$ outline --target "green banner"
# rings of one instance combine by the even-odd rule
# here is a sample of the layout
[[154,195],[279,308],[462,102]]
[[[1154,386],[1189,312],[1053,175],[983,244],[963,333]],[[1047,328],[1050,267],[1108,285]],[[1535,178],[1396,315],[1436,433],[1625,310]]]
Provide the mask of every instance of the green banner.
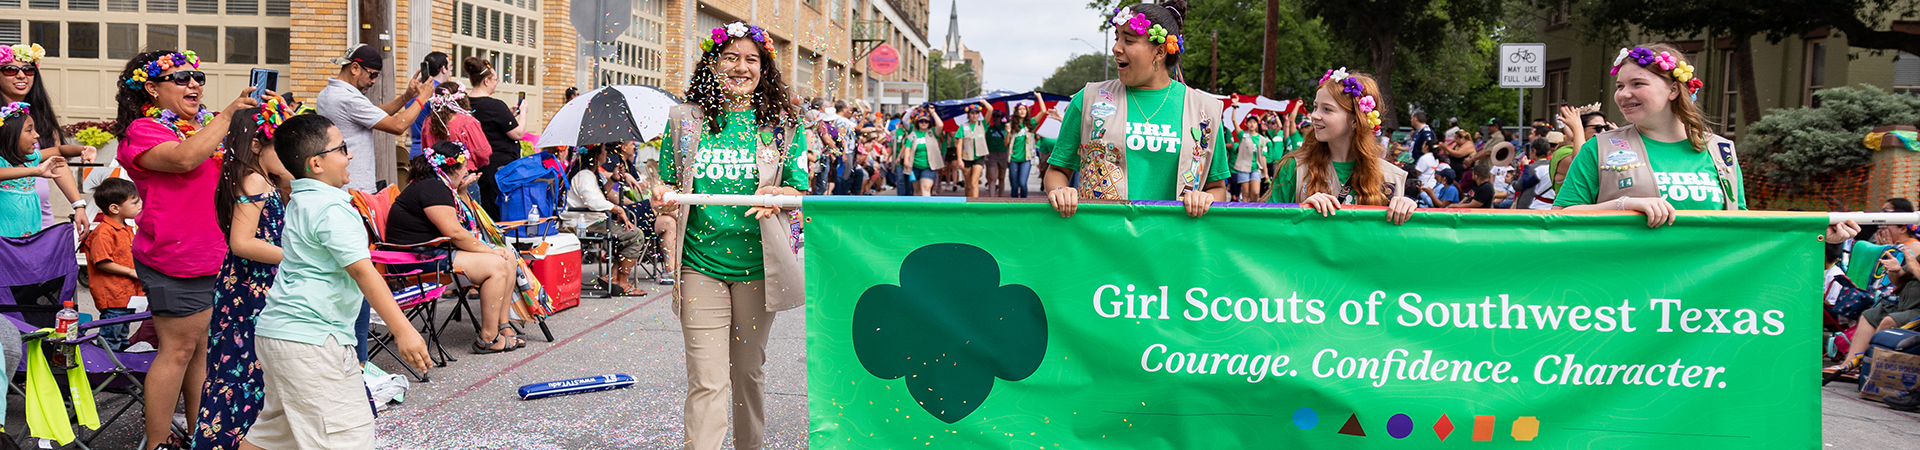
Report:
[[812,448],[1391,448],[1819,448],[1818,345],[1822,214],[1687,213],[1675,225],[1649,230],[1639,215],[1417,213],[1404,227],[1387,224],[1381,211],[1344,211],[1331,218],[1292,208],[1218,208],[1196,220],[1175,206],[1083,205],[1073,218],[1062,218],[1043,204],[810,201],[806,205],[808,389]]

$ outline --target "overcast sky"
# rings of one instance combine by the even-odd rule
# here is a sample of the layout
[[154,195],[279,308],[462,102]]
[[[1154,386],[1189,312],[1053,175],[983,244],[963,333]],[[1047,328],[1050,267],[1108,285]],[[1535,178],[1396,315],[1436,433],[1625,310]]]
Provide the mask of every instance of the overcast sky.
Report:
[[1091,42],[1094,48],[1101,46],[1103,34],[1098,28],[1102,19],[1096,11],[1086,8],[1085,0],[930,0],[930,45],[937,49],[944,48],[951,12],[955,1],[959,2],[959,27],[962,40],[969,48],[982,54],[986,67],[983,81],[986,90],[1028,91],[1036,87],[1071,55],[1093,53],[1094,49],[1072,37]]

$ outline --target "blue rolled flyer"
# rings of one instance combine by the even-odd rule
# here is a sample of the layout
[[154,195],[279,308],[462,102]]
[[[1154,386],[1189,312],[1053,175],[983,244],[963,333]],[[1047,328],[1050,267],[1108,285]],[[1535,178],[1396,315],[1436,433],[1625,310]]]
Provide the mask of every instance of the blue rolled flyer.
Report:
[[629,387],[636,383],[636,378],[626,374],[609,374],[605,375],[532,384],[523,386],[518,389],[519,397],[523,400],[528,400],[581,393],[601,391]]

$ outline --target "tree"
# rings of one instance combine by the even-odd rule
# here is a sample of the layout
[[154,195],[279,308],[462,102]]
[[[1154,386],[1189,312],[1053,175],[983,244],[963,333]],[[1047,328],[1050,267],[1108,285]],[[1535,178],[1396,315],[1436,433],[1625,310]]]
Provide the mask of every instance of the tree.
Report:
[[1383,126],[1390,130],[1398,126],[1397,106],[1395,94],[1395,72],[1401,56],[1429,54],[1442,49],[1451,40],[1444,38],[1458,33],[1469,35],[1486,35],[1499,16],[1500,0],[1297,0],[1306,14],[1320,19],[1334,40],[1344,42],[1366,56],[1365,62],[1381,88],[1380,104]]
[[1042,92],[1064,95],[1071,95],[1083,89],[1087,83],[1102,81],[1106,79],[1105,67],[1107,60],[1104,55],[1092,54],[1074,55],[1054,71],[1052,75],[1045,79],[1037,89]]
[[940,101],[973,97],[981,92],[981,84],[969,64],[957,64],[950,68],[944,67],[942,54],[935,53],[929,57],[928,66],[929,101]]
[[1778,110],[1755,122],[1742,133],[1742,141],[1738,147],[1743,160],[1760,162],[1759,166],[1775,185],[1799,185],[1816,175],[1846,170],[1862,166],[1870,162],[1872,151],[1863,145],[1863,137],[1875,127],[1891,125],[1908,125],[1920,120],[1920,97],[1890,93],[1874,86],[1825,88],[1813,94],[1821,99],[1820,106]]

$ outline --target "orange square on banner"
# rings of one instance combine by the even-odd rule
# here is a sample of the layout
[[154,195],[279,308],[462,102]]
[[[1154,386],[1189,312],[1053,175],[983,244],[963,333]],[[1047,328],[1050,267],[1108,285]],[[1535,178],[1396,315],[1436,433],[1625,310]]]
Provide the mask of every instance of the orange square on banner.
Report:
[[1475,416],[1472,441],[1490,441],[1493,435],[1496,424],[1494,416]]

